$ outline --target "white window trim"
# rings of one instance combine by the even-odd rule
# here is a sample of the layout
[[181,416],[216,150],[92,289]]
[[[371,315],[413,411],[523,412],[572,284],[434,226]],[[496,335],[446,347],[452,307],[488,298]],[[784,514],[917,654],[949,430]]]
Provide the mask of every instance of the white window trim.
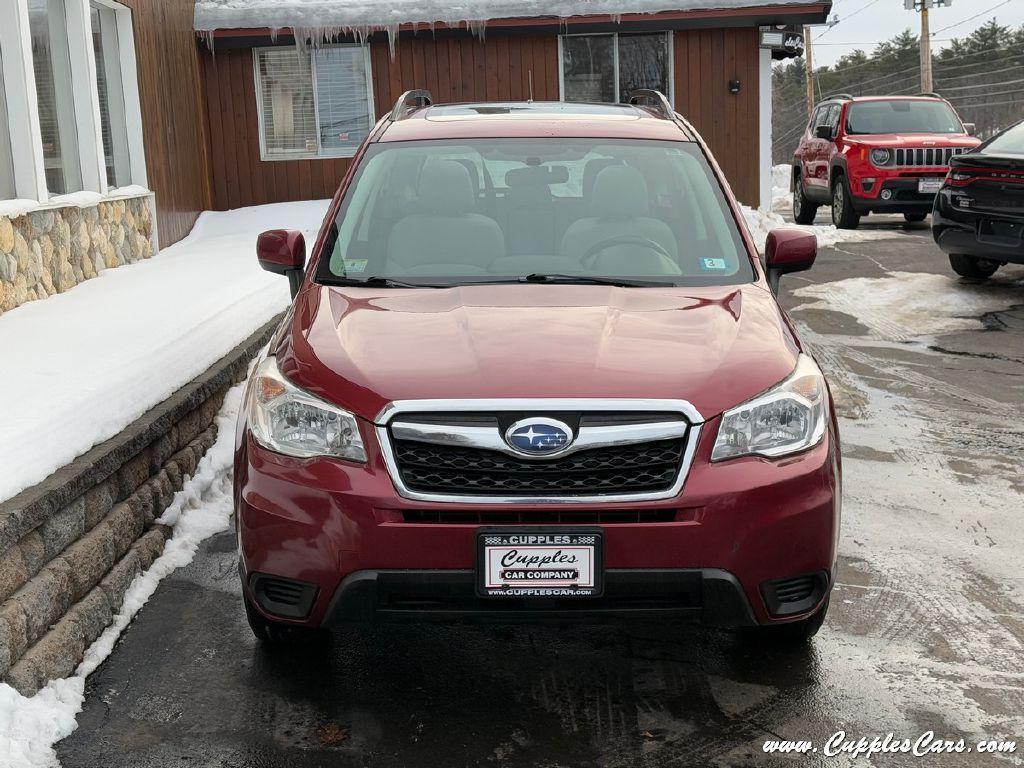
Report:
[[[113,0],[64,0],[67,38],[76,121],[79,160],[84,191],[106,196],[112,194],[106,179],[106,162],[103,150],[95,56],[93,45],[90,10],[91,2],[114,10],[117,28],[131,184],[148,188],[131,10]],[[52,202],[47,188],[32,53],[27,0],[4,0],[0,5],[0,45],[15,177],[15,188],[18,198],[39,201],[44,207]]]
[[[265,127],[261,81],[259,69],[259,51],[274,50],[284,47],[294,48],[297,46],[264,46],[252,49],[252,61],[257,113],[260,156],[261,161],[270,162],[315,159],[348,158],[354,156],[359,146],[335,150],[324,150],[320,148],[315,152],[297,151],[293,153],[268,155],[266,149]],[[368,114],[369,124],[371,131],[376,121],[376,110],[373,93],[372,64],[369,45],[357,43],[341,43],[322,47],[327,48],[358,47],[362,49],[366,79]],[[314,119],[317,130],[317,143],[320,147],[319,130],[319,100],[317,96],[317,70],[315,58],[311,56],[310,68],[313,92]]]
[[620,101],[619,70],[619,46],[618,39],[621,34],[664,34],[667,38],[668,74],[669,92],[667,96],[671,104],[675,105],[674,58],[674,33],[670,29],[663,32],[638,32],[634,33],[600,32],[559,34],[557,42],[559,93],[559,101],[565,101],[564,84],[564,59],[563,40],[567,37],[588,37],[605,36],[614,38],[613,57],[615,98],[616,103]]

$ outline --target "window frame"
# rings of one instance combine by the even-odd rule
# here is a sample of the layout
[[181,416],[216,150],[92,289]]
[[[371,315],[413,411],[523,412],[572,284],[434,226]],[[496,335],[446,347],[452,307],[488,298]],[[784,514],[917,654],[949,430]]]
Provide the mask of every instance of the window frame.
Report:
[[559,100],[565,102],[565,66],[563,40],[567,37],[613,37],[613,64],[615,95],[616,101],[611,103],[622,103],[620,90],[619,73],[620,66],[619,39],[620,35],[628,36],[639,35],[663,35],[667,40],[667,49],[668,79],[669,93],[665,94],[671,104],[675,104],[674,32],[670,30],[645,32],[591,32],[559,34],[557,42],[558,70]]
[[[253,48],[251,52],[257,114],[260,160],[264,162],[350,158],[356,154],[361,143],[349,148],[333,150],[324,150],[320,139],[320,109],[317,79],[317,67],[314,49],[310,49],[310,72],[317,146],[317,152],[300,151],[271,155],[267,151],[263,99],[263,85],[259,64],[259,55],[261,51],[278,50],[285,48],[297,49],[297,45],[287,45],[263,46]],[[362,43],[340,43],[321,46],[319,48],[362,48],[366,85],[369,129],[370,133],[377,121],[374,94],[370,45]]]
[[[132,14],[132,9],[114,0],[63,0],[64,12],[63,34],[67,40],[71,69],[71,85],[75,114],[78,164],[82,179],[82,190],[107,196],[112,190],[106,178],[106,159],[103,149],[96,65],[91,22],[91,10],[94,5],[113,11],[118,40],[118,60],[127,137],[128,177],[130,184],[148,188]],[[37,201],[45,207],[55,196],[47,189],[27,0],[14,0],[0,6],[0,46],[3,50],[2,71],[9,123],[9,138],[14,156],[14,185],[17,198]]]

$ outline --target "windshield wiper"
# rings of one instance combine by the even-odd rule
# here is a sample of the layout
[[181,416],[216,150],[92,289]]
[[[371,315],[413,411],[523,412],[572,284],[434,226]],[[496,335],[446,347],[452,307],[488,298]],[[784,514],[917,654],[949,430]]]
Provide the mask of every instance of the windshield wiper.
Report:
[[372,276],[365,279],[358,279],[342,277],[320,281],[328,285],[360,287],[414,288],[448,288],[453,286],[446,284],[407,282],[379,276]]
[[675,285],[674,281],[640,280],[630,278],[548,273],[533,273],[520,278],[520,282],[537,283],[579,283],[599,285],[606,285],[620,287],[662,287]]

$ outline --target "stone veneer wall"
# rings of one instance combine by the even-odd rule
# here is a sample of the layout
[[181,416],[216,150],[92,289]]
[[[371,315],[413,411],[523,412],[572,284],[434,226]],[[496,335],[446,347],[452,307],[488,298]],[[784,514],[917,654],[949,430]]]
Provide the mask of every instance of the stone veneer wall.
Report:
[[75,206],[40,209],[15,218],[0,216],[0,314],[27,302],[65,291],[107,269],[153,256],[150,194],[145,196],[101,201],[92,206],[80,208]]
[[171,530],[155,522],[216,439],[215,419],[228,388],[245,377],[249,363],[273,333],[276,320],[263,327],[208,370],[111,439],[97,446],[35,486],[0,504],[0,678],[25,695],[32,695],[50,680],[70,675],[81,661],[87,648],[113,619],[133,578],[157,559]]

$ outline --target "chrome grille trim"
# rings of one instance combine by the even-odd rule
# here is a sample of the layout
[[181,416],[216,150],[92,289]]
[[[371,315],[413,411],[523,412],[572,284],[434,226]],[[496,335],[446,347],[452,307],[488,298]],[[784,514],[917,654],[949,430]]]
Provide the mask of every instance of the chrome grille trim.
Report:
[[[396,401],[383,408],[375,420],[375,431],[388,472],[399,495],[409,500],[466,504],[591,504],[605,502],[637,502],[670,499],[680,494],[692,464],[704,419],[692,404],[681,400],[620,399],[571,399],[416,400]],[[569,411],[621,413],[625,412],[680,413],[687,421],[661,422],[608,426],[580,427],[580,434],[587,433],[590,444],[583,448],[597,448],[597,440],[608,440],[617,432],[625,445],[654,441],[653,435],[671,432],[671,438],[685,437],[683,456],[676,479],[668,489],[652,492],[584,495],[527,496],[475,495],[428,493],[410,490],[403,481],[391,443],[391,429],[403,429],[410,440],[421,440],[424,433],[437,444],[475,447],[496,450],[489,436],[485,438],[478,430],[489,430],[498,441],[502,438],[496,429],[463,425],[434,425],[417,422],[401,422],[401,413],[508,412],[565,412]],[[454,441],[465,439],[488,441],[487,446]],[[504,446],[504,451],[524,459]],[[643,431],[645,437],[637,439]]]
[[938,147],[914,147],[912,148],[898,148],[894,150],[894,160],[889,167],[948,167],[953,157],[966,153],[969,148],[965,147],[942,148]]

